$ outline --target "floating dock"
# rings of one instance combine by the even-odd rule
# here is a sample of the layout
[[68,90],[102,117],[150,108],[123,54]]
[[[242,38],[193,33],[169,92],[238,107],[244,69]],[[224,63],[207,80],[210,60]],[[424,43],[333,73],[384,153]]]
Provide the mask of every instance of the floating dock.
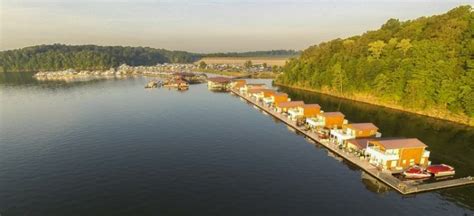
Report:
[[296,126],[296,122],[292,121],[285,116],[276,112],[254,100],[241,94],[237,91],[231,89],[231,92],[251,103],[263,111],[273,116],[299,132],[305,135],[307,139],[311,139],[325,147],[336,155],[343,158],[345,160],[350,162],[377,179],[402,194],[406,195],[437,190],[474,184],[474,178],[469,176],[469,177],[427,183],[412,181],[403,181],[393,176],[391,172],[380,170],[372,165],[367,160],[363,160],[356,156],[340,149],[335,144],[331,144],[329,141],[320,139],[315,132],[305,131],[303,127]]

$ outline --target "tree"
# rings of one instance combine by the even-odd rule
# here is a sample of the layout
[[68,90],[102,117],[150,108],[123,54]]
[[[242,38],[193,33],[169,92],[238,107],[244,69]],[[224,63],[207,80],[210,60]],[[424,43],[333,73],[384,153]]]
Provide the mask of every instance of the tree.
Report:
[[206,62],[204,61],[200,61],[199,66],[200,69],[205,69],[207,66]]
[[407,51],[414,46],[410,43],[410,39],[403,39],[397,44],[397,48],[398,48],[403,51],[404,55],[406,55]]
[[337,91],[342,94],[343,92],[343,88],[346,83],[347,85],[347,78],[345,74],[345,72],[342,68],[340,63],[338,63],[334,65],[331,70],[333,75],[332,85],[333,89],[339,90]]
[[371,53],[372,54],[371,56],[376,59],[379,59],[382,53],[383,48],[386,46],[385,42],[380,40],[378,40],[374,42],[368,44],[369,48],[368,49]]

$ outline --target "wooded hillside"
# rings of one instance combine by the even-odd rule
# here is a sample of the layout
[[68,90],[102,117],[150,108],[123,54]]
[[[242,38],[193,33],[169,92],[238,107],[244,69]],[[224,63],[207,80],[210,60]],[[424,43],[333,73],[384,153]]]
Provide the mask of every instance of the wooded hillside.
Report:
[[456,115],[465,121],[472,122],[474,115],[474,15],[471,6],[461,6],[441,15],[420,18],[403,22],[396,19],[389,19],[379,30],[369,31],[359,36],[355,36],[344,39],[337,39],[312,46],[305,50],[299,58],[291,60],[283,69],[284,73],[275,82],[286,85],[300,87],[340,96],[413,111],[437,117],[447,118],[451,115]]

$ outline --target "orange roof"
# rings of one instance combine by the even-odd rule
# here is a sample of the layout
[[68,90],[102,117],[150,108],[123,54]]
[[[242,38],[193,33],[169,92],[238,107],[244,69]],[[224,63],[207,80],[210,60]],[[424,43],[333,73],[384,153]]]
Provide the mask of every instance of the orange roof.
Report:
[[284,108],[288,108],[300,106],[304,105],[304,102],[302,101],[290,101],[286,102],[282,102],[277,105],[277,107]]
[[370,123],[352,123],[354,124],[349,124],[345,126],[351,128],[352,128],[356,130],[378,130],[378,126],[377,128],[374,124]]
[[386,140],[370,141],[372,142],[376,142],[383,146],[386,149],[391,149],[408,148],[427,147],[424,143],[419,140],[415,138],[406,138],[402,139],[394,139]]
[[259,93],[263,91],[263,89],[250,89],[246,92],[251,93]]
[[344,119],[345,115],[343,113],[339,112],[324,112],[326,113],[322,113],[319,115],[326,117],[343,117]]
[[208,78],[208,81],[219,83],[228,83],[233,79],[226,77],[210,77],[212,78]]

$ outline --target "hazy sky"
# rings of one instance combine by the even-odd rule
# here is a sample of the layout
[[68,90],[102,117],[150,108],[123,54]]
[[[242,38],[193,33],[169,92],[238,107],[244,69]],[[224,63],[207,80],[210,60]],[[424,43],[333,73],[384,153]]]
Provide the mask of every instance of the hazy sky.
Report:
[[389,18],[398,18],[402,20],[443,13],[454,7],[465,4],[473,4],[474,0],[466,1],[440,0],[409,0],[397,1],[385,0],[357,1],[353,0],[333,1],[328,0],[314,1],[266,0],[154,0],[0,0],[0,50],[19,48],[32,45],[56,43],[142,46],[199,52],[233,51],[283,49],[303,49],[311,45],[330,39],[349,36],[378,28]]

